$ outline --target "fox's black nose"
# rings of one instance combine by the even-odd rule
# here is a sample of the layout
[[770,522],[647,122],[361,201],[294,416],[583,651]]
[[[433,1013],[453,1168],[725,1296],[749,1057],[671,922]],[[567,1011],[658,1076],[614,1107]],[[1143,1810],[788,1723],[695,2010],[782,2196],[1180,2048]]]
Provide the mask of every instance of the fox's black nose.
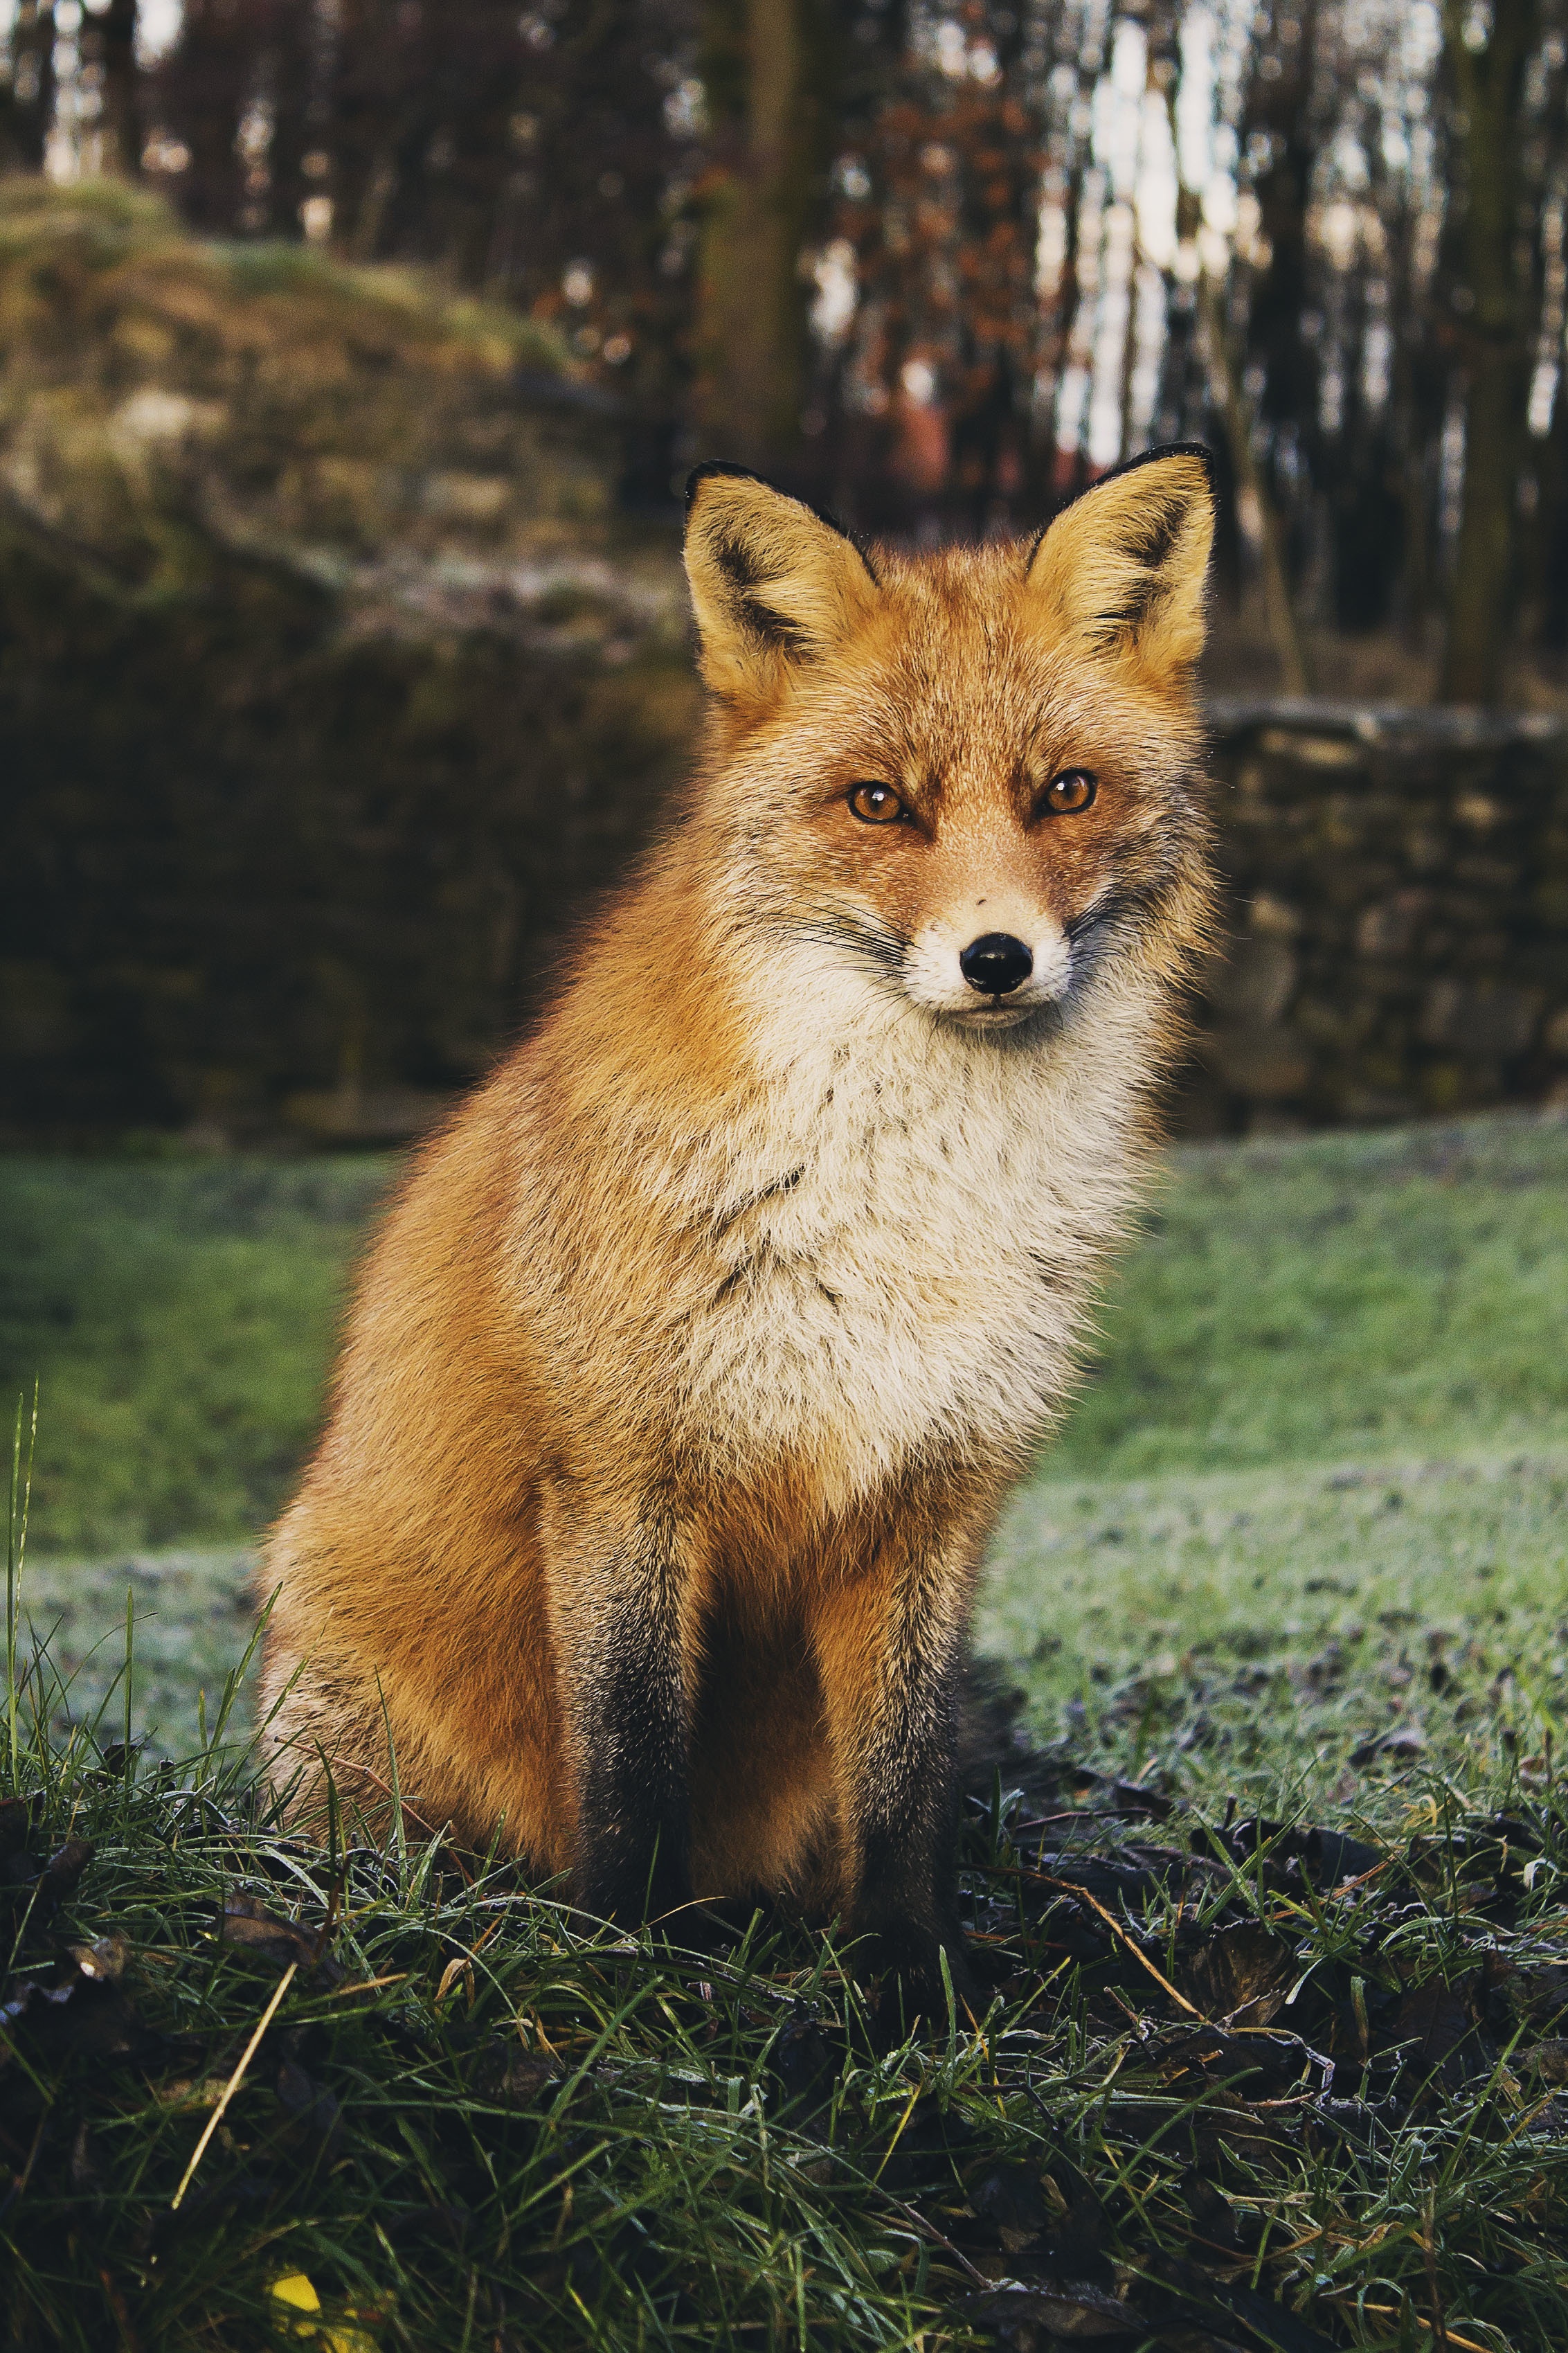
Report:
[[1029,947],[1020,940],[1005,934],[991,933],[975,939],[961,952],[959,961],[963,979],[976,991],[989,995],[1005,995],[1016,989],[1032,974],[1033,957]]

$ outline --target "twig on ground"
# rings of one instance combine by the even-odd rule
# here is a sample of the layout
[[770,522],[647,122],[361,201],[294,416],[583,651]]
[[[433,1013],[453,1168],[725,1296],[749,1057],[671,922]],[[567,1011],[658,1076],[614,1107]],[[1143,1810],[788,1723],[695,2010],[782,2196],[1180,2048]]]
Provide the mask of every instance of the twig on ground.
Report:
[[202,2134],[171,2203],[171,2212],[178,2210],[209,2143],[247,2071],[249,2064],[300,1965],[297,1960],[288,1964]]
[[1171,1999],[1192,2017],[1206,2023],[1204,2014],[1170,1982],[1105,1906],[1085,1888],[1040,1871],[1030,1871],[1028,1877],[1060,1889],[1089,1905]]

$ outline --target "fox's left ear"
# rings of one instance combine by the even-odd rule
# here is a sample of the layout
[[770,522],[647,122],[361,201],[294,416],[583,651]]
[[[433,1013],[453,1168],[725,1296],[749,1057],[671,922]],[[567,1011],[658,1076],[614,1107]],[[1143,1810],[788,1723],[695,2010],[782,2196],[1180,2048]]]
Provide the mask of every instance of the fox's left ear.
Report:
[[740,470],[704,465],[689,480],[685,560],[700,638],[701,675],[716,692],[742,702],[762,702],[777,691],[791,667],[817,659],[846,638],[868,617],[879,596],[878,582],[858,545],[813,508]]
[[1201,654],[1205,636],[1205,587],[1215,524],[1212,459],[1199,445],[1174,445],[1154,449],[1100,480],[1059,514],[1044,532],[1032,555],[1026,583],[1053,625],[1106,652],[1126,649],[1161,681],[1176,680]]

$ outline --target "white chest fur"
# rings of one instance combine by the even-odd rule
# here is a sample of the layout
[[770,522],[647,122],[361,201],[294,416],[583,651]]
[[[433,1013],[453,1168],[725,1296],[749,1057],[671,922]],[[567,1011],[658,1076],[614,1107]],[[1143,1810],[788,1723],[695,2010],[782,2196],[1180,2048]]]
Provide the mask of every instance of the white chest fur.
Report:
[[728,1453],[736,1465],[800,1451],[845,1463],[843,1505],[921,1451],[1019,1449],[1040,1436],[1070,1381],[1086,1289],[1122,1220],[1132,1187],[1129,1146],[1148,1061],[1152,1003],[1125,984],[1079,1008],[1068,1030],[1032,1043],[1021,1033],[978,1037],[899,1004],[871,1010],[857,990],[854,1025],[823,1018],[827,1008],[787,999],[769,1016],[765,1085],[748,1112],[687,1172],[707,1197],[702,1295],[685,1317],[677,1415],[707,1449]]

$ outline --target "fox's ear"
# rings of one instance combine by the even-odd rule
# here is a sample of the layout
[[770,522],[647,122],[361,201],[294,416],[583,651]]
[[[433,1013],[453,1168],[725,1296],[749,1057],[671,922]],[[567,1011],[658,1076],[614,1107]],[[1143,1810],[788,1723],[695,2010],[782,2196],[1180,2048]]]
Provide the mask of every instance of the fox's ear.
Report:
[[850,635],[869,614],[879,596],[878,584],[865,556],[844,533],[808,506],[740,470],[708,465],[696,470],[689,480],[685,560],[699,633],[702,677],[717,693],[746,701],[763,700],[778,689],[788,668],[817,659]]
[[1053,625],[1104,651],[1129,650],[1159,680],[1173,679],[1197,659],[1205,637],[1205,586],[1215,519],[1210,453],[1197,445],[1161,447],[1102,479],[1056,517],[1036,544],[1026,578]]

